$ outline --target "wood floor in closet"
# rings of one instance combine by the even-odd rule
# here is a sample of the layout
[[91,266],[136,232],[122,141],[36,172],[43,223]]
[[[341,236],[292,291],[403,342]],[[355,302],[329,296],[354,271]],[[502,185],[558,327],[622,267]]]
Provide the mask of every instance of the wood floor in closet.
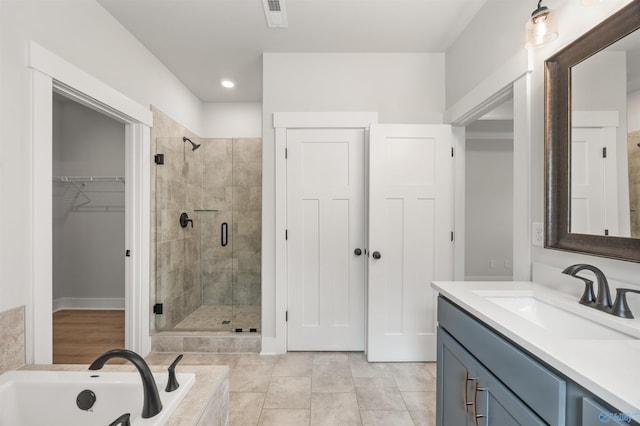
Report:
[[[124,335],[125,315],[124,310],[61,310],[53,313],[53,364],[89,364],[97,357],[109,349],[118,348],[124,348]],[[109,361],[109,363],[121,363],[126,362],[117,359]]]

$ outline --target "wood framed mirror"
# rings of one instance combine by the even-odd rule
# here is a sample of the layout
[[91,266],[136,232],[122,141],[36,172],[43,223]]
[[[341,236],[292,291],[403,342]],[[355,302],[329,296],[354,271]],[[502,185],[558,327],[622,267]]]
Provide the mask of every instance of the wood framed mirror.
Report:
[[[640,11],[640,0],[634,0],[617,12],[545,61],[545,247],[617,259],[640,262],[640,139],[634,139],[635,130],[626,126],[634,120],[640,121],[640,97],[640,79],[635,76],[636,68],[640,77]],[[638,112],[628,119],[627,110],[634,111],[637,97]],[[633,164],[637,155],[639,165]],[[597,75],[598,67],[603,73]],[[636,134],[640,138],[640,128]],[[600,161],[596,156],[607,160]]]

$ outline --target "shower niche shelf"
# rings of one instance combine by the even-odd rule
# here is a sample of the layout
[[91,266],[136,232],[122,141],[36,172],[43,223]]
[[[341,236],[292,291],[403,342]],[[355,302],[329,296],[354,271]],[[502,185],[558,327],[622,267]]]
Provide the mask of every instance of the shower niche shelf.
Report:
[[54,176],[53,181],[54,185],[53,190],[53,195],[65,201],[63,205],[65,209],[72,211],[124,211],[125,205],[125,178],[121,176]]

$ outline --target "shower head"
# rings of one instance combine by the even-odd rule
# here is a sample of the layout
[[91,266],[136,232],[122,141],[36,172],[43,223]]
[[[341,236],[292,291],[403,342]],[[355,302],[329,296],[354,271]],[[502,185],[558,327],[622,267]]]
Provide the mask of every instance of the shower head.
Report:
[[192,151],[194,151],[200,147],[202,145],[195,143],[188,138],[187,137],[183,137],[183,142],[187,142],[188,141],[192,146]]

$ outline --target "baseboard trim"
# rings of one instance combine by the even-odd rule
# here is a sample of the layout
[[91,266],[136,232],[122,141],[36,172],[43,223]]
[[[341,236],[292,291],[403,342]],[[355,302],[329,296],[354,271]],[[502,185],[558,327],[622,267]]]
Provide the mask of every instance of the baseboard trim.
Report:
[[263,355],[276,355],[284,352],[278,350],[278,341],[273,337],[268,337],[262,336],[262,346],[260,354]]
[[59,298],[54,300],[53,301],[53,310],[54,312],[65,309],[73,309],[77,310],[81,309],[92,310],[125,310],[125,298]]

